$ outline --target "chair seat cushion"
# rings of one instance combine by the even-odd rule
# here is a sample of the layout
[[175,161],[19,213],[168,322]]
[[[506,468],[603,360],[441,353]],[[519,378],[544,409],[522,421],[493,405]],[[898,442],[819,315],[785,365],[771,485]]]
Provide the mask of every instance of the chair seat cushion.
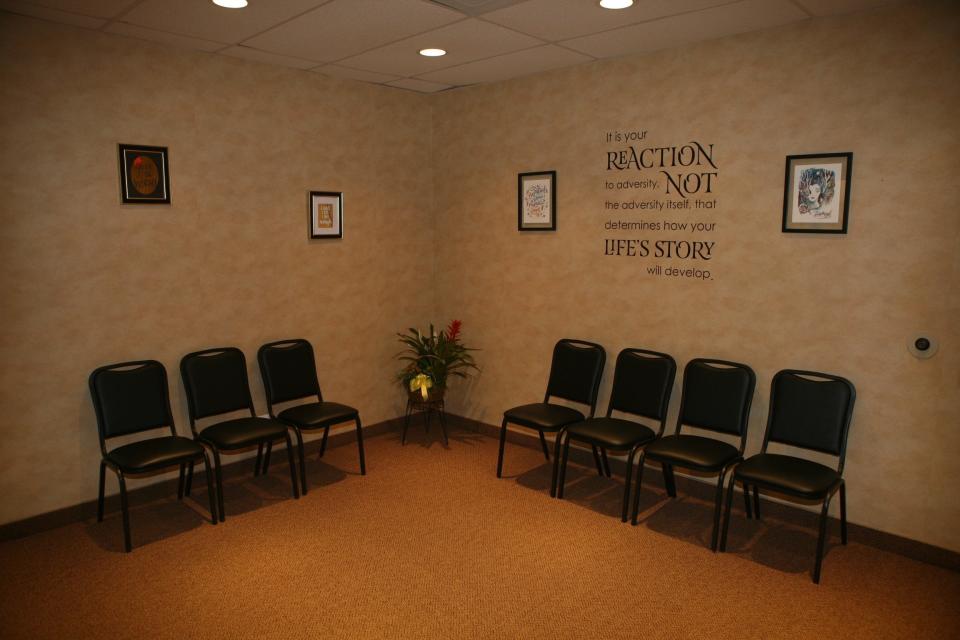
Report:
[[533,403],[512,408],[506,411],[504,415],[506,420],[511,423],[520,425],[543,431],[557,431],[570,424],[584,420],[585,416],[580,412],[574,409],[560,405],[545,403]]
[[648,427],[639,423],[617,418],[602,417],[589,419],[573,425],[568,428],[567,432],[572,439],[611,449],[628,449],[655,439],[656,433]]
[[663,437],[650,445],[646,448],[646,458],[686,468],[708,471],[717,471],[736,459],[740,456],[738,449],[730,444],[710,438],[692,435],[681,434]]
[[332,402],[320,402],[300,405],[289,408],[279,413],[277,417],[281,420],[294,424],[302,428],[317,428],[332,424],[357,419],[358,413],[356,408]]
[[109,452],[106,457],[109,461],[113,463],[123,471],[135,473],[168,467],[195,460],[203,456],[203,450],[200,444],[193,440],[178,436],[166,436],[139,441],[118,447]]
[[267,441],[271,441],[284,438],[287,432],[287,426],[272,419],[256,417],[246,417],[221,422],[210,426],[202,430],[199,435],[201,439],[209,442],[219,449],[234,449],[241,448]]
[[781,490],[787,493],[803,497],[821,497],[826,495],[841,478],[837,471],[819,463],[791,456],[765,453],[752,456],[738,466],[735,472],[735,478],[746,482]]

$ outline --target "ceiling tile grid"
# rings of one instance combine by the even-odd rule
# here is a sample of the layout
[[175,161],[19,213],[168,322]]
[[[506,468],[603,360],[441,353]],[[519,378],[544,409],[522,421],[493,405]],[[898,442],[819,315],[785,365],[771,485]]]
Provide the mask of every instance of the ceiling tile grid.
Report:
[[[251,0],[245,9],[224,9],[207,0],[0,0],[2,11],[143,40],[419,92],[430,93],[468,85],[494,82],[602,59],[642,53],[826,16],[874,9],[904,0],[636,0],[629,9],[607,10],[598,7],[598,0]],[[445,48],[447,55],[437,58],[422,57],[418,52],[426,47]]]

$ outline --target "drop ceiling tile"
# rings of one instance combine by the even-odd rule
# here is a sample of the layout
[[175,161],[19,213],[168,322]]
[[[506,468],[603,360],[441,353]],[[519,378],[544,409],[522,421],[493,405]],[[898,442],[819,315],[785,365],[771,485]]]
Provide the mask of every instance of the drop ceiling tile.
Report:
[[463,19],[463,15],[455,11],[420,0],[333,0],[333,1],[252,38],[243,43],[259,49],[296,57],[325,61],[339,60],[377,47]]
[[618,10],[603,9],[594,0],[528,0],[528,1],[484,15],[484,19],[551,41],[557,41],[595,33],[642,22],[728,3],[731,0],[643,0],[626,9]]
[[213,41],[235,44],[275,26],[279,23],[294,17],[323,4],[329,0],[259,0],[250,2],[245,9],[227,9],[216,6],[208,0],[145,0],[122,17],[125,22],[157,30]]
[[755,31],[810,18],[806,13],[787,0],[745,0],[730,4],[626,27],[602,33],[564,41],[563,46],[601,58],[648,52],[750,31]]
[[552,69],[571,66],[591,61],[592,57],[553,45],[546,45],[432,72],[418,76],[419,79],[456,85],[465,85],[499,81],[514,77],[528,75]]
[[89,29],[98,29],[108,22],[105,20],[51,9],[13,0],[0,0],[0,9],[20,15],[28,16],[58,23],[66,24]]
[[[421,74],[543,44],[540,40],[493,24],[474,19],[468,19],[419,35],[340,61],[343,65],[381,73],[409,76]],[[447,50],[447,55],[437,58],[430,58],[419,55],[419,50],[428,47],[437,47]]]
[[798,0],[799,5],[809,11],[812,15],[819,16],[824,16],[850,13],[877,8],[890,5],[895,3],[899,0]]
[[387,86],[391,86],[406,89],[423,93],[434,93],[451,87],[448,85],[435,83],[409,78],[397,80],[386,83]]
[[243,46],[232,46],[219,52],[228,56],[241,58],[252,61],[300,69],[311,69],[317,66],[316,62],[274,54]]
[[39,7],[99,18],[113,18],[122,13],[133,4],[135,0],[28,0],[19,4],[35,5]]
[[353,69],[336,65],[326,65],[312,70],[322,74],[336,77],[375,83],[384,83],[399,78],[395,75],[380,74],[362,70]]
[[149,29],[121,22],[113,22],[104,31],[120,35],[158,42],[178,47],[209,52],[213,52],[223,49],[228,45],[221,43],[178,35]]

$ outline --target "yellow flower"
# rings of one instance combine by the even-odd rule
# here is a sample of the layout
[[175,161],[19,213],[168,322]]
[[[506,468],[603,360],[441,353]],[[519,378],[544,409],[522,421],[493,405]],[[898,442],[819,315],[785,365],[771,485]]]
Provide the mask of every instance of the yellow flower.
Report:
[[410,380],[409,386],[411,393],[419,389],[425,402],[428,398],[428,389],[432,387],[433,383],[429,376],[421,373]]

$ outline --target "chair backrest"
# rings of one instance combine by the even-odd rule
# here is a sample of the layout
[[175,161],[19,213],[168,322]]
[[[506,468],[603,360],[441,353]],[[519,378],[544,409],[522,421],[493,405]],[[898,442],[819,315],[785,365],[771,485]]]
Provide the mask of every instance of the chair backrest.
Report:
[[605,362],[605,351],[602,346],[589,342],[562,338],[554,347],[548,384],[544,402],[548,402],[550,397],[557,397],[590,406],[590,415],[594,413],[601,378]]
[[191,421],[210,416],[246,409],[255,415],[249,388],[245,356],[239,349],[232,347],[223,347],[194,352],[183,357],[180,364],[181,374],[186,393]]
[[167,372],[161,362],[153,360],[143,360],[106,365],[93,370],[88,379],[90,391],[97,419],[100,442],[103,450],[105,440],[114,437],[168,426],[172,433],[176,433],[169,400]]
[[322,401],[317,375],[313,349],[311,344],[306,339],[290,339],[263,344],[258,351],[258,361],[269,407],[279,403],[311,396],[317,396],[318,400]]
[[680,408],[676,430],[678,434],[683,425],[691,426],[717,432],[741,436],[741,454],[744,447],[756,379],[754,371],[747,365],[729,361],[697,358],[690,361],[685,367]]
[[845,378],[825,373],[797,370],[781,370],[773,377],[767,427],[763,445],[764,452],[769,442],[776,442],[838,456],[842,468],[846,445],[856,394],[853,384]]
[[676,361],[667,354],[636,348],[622,349],[617,358],[612,389],[607,414],[608,418],[614,410],[650,418],[659,422],[661,433],[664,427],[676,372]]

